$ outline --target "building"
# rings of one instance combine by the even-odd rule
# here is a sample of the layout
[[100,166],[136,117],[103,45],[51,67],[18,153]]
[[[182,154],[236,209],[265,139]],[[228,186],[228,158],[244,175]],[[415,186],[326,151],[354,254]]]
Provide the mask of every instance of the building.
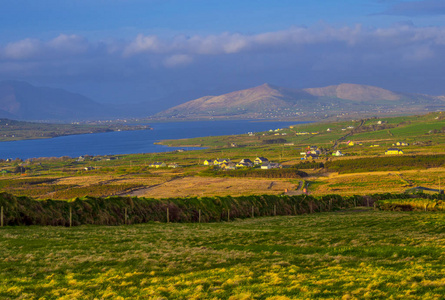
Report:
[[223,170],[235,170],[236,168],[236,164],[232,162],[226,162],[228,163],[224,163],[220,164],[220,168]]
[[262,163],[261,169],[267,169],[282,168],[282,165],[278,163],[268,162],[263,164]]
[[203,164],[207,166],[213,165],[213,160],[204,160]]
[[409,144],[405,142],[398,142],[395,144],[392,145],[394,146],[409,146]]
[[258,157],[254,160],[254,164],[257,165],[262,164],[270,161],[267,158],[263,157]]
[[314,154],[306,154],[304,158],[302,159],[311,160],[318,159],[319,157],[318,155]]
[[217,159],[215,160],[214,160],[213,164],[216,165],[220,165],[224,163],[229,163],[230,161],[230,159]]
[[344,156],[344,154],[339,150],[338,150],[331,155],[335,156]]
[[385,153],[385,155],[401,155],[405,153],[401,150],[397,148],[389,148]]
[[163,162],[155,162],[151,164],[148,166],[154,168],[166,167],[167,165]]
[[244,167],[251,167],[253,166],[253,162],[249,159],[243,159],[235,166],[239,168]]

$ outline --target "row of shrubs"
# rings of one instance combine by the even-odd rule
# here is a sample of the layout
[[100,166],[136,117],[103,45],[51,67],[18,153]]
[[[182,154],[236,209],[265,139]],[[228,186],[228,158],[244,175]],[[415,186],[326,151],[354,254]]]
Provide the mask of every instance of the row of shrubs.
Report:
[[379,199],[376,203],[376,207],[381,210],[390,211],[445,211],[445,194],[418,194],[415,196],[412,195],[402,194],[401,197],[390,197]]
[[19,197],[6,193],[0,193],[0,204],[4,209],[4,225],[42,225],[69,226],[70,214],[71,210],[73,226],[84,224],[109,225],[133,224],[151,222],[167,222],[167,209],[170,222],[200,222],[199,216],[201,211],[201,222],[215,222],[231,220],[238,218],[246,218],[254,216],[293,215],[337,210],[363,204],[363,200],[361,196],[349,197],[342,197],[338,195],[329,195],[317,198],[307,195],[288,196],[284,195],[273,195],[229,197],[178,198],[160,199],[129,197],[110,197],[106,198],[92,197],[76,198],[70,201],[56,200],[37,200],[23,196]]
[[[379,194],[368,196],[352,196],[328,195],[317,197],[306,195],[289,196],[285,195],[273,195],[229,197],[178,198],[160,199],[129,197],[110,197],[106,198],[92,197],[76,198],[70,201],[58,200],[36,200],[26,196],[19,197],[6,193],[0,193],[0,204],[3,208],[4,214],[3,225],[39,225],[70,226],[70,212],[73,226],[85,224],[108,225],[134,224],[152,222],[217,222],[250,217],[280,215],[294,215],[338,210],[358,206],[373,206],[375,201],[378,208],[391,210],[381,200],[396,199],[410,199],[414,195],[400,194]],[[443,195],[422,195],[426,200],[435,201],[445,200]],[[416,194],[417,198],[422,197]]]

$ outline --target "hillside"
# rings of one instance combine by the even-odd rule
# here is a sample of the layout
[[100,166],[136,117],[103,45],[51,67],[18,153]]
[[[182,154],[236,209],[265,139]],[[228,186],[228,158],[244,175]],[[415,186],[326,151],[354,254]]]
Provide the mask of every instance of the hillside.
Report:
[[207,96],[173,107],[158,114],[154,117],[175,119],[224,117],[241,118],[278,118],[313,117],[317,118],[340,117],[344,115],[359,115],[415,113],[445,109],[445,101],[444,97],[414,94],[398,93],[377,87],[354,84],[343,84],[319,88],[295,89],[290,89],[264,84],[263,85],[218,96]]
[[323,97],[345,99],[343,100],[362,101],[376,101],[380,100],[395,101],[402,99],[402,95],[377,87],[363,85],[351,84],[341,84],[339,85],[330,86],[322,88],[312,88],[304,89],[306,92],[314,96]]
[[79,94],[72,93],[61,89],[57,89],[42,87],[36,87],[26,82],[10,81],[2,81],[0,84],[0,118],[6,118],[22,120],[56,120],[61,121],[94,119],[108,117],[115,115],[115,111],[88,98]]

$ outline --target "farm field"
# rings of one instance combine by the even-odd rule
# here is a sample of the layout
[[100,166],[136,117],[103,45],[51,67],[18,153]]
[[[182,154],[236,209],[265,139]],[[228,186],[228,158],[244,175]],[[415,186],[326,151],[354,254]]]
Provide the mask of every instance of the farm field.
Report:
[[201,224],[159,223],[121,226],[37,227],[5,227],[0,229],[0,281],[0,298],[44,299],[123,299],[127,298],[164,299],[397,299],[442,299],[445,292],[444,258],[445,236],[445,215],[441,212],[383,212],[358,208],[353,210],[305,215],[252,218],[230,222]]
[[313,184],[309,189],[315,194],[323,194],[336,193],[344,195],[349,195],[358,194],[363,195],[375,193],[402,193],[410,187],[421,186],[427,186],[435,189],[439,189],[439,183],[438,179],[445,173],[445,168],[431,168],[433,169],[421,170],[391,171],[366,172],[358,173],[342,174],[332,173],[325,176],[320,176],[315,179]]
[[[445,117],[439,112],[420,116],[409,116],[390,118],[344,121],[331,123],[307,123],[273,131],[242,135],[207,137],[184,140],[165,141],[161,143],[176,146],[196,145],[208,147],[202,150],[106,156],[86,156],[81,159],[68,157],[52,158],[37,158],[25,161],[18,160],[0,161],[0,190],[16,195],[30,196],[39,199],[70,199],[86,196],[104,197],[118,195],[141,196],[155,198],[241,195],[282,194],[286,191],[300,193],[303,186],[309,184],[307,191],[315,196],[333,193],[346,195],[391,192],[399,193],[416,186],[438,189],[440,179],[445,170]],[[271,161],[283,165],[283,171],[275,176],[257,176],[266,172],[257,168],[255,172],[233,177],[230,172],[211,172],[212,166],[204,166],[203,161],[227,158],[236,163],[245,158],[252,160],[259,156],[267,157]],[[321,152],[320,157],[313,161],[302,161],[301,152],[305,153],[309,146],[316,146]],[[405,153],[400,156],[388,156],[383,153],[398,142],[408,143],[408,146],[399,146]],[[154,162],[163,162],[167,164],[177,164],[177,168],[164,167],[157,169],[149,166]],[[302,179],[298,174],[291,175],[292,170],[301,170],[309,175]],[[336,157],[331,154],[340,149],[344,156]]]

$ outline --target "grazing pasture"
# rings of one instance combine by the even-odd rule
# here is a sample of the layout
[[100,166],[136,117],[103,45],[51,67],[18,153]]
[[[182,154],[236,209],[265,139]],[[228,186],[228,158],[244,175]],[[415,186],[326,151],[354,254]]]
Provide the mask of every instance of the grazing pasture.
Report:
[[387,212],[359,209],[307,215],[253,218],[220,223],[158,223],[120,226],[36,227],[0,227],[0,298],[44,299],[115,299],[134,298],[157,299],[384,299],[441,299],[445,293],[445,253],[445,215],[441,212]]

